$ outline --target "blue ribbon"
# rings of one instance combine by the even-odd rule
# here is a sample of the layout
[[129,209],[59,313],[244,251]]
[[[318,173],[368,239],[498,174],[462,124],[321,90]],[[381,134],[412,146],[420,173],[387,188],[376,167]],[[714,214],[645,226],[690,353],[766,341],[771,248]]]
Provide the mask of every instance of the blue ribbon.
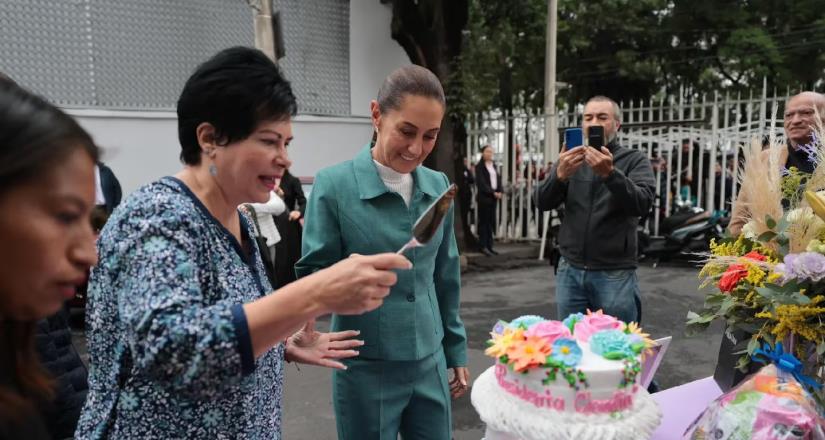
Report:
[[[811,378],[802,374],[802,370],[803,366],[802,362],[790,353],[785,353],[781,342],[778,342],[772,351],[770,345],[765,343],[762,348],[754,351],[752,359],[758,362],[767,364],[769,361],[775,364],[779,369],[792,374],[796,380],[817,390],[822,389],[822,384],[817,383]],[[768,360],[756,357],[759,355],[766,357]]]

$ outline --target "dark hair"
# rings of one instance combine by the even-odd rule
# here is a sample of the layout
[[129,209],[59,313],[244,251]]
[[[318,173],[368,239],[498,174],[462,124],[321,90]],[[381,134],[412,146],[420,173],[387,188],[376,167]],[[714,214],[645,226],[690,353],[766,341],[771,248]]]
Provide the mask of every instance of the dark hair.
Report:
[[0,192],[5,191],[29,179],[41,174],[46,170],[58,164],[77,148],[83,148],[94,162],[99,159],[99,150],[87,132],[79,126],[75,120],[43,99],[6,80],[0,80]]
[[395,70],[385,79],[378,92],[377,101],[381,113],[385,113],[391,110],[398,110],[404,97],[408,95],[421,96],[435,99],[446,107],[446,101],[442,85],[436,75],[426,68],[416,65],[408,65]]
[[285,79],[276,65],[259,50],[243,47],[233,47],[220,52],[199,66],[186,82],[177,104],[179,142],[181,146],[181,161],[189,165],[198,165],[201,160],[201,150],[195,129],[202,123],[209,123],[215,127],[216,144],[224,146],[247,138],[262,121],[287,119],[297,113],[297,104],[289,82]]
[[[49,103],[16,85],[8,78],[0,79],[0,192],[8,191],[46,172],[59,164],[72,152],[82,148],[92,160],[97,161],[99,153],[90,136],[70,117]],[[20,321],[8,316],[0,324],[0,355],[7,359],[13,371],[15,387],[0,384],[0,419],[14,420],[35,409],[35,403],[52,397],[51,381],[40,365],[34,346],[35,322]]]
[[92,210],[90,217],[90,221],[92,228],[95,233],[99,233],[103,228],[107,222],[110,216],[106,209],[105,205],[96,205]]

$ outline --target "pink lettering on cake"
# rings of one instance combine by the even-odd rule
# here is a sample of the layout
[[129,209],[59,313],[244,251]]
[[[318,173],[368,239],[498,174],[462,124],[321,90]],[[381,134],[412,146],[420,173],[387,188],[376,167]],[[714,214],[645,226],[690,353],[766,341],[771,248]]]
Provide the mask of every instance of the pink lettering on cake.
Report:
[[607,413],[621,411],[632,407],[633,403],[632,394],[624,391],[617,391],[611,398],[602,400],[592,399],[590,391],[577,392],[574,406],[576,412],[588,414],[597,413]]
[[559,397],[553,397],[549,390],[545,390],[544,395],[528,388],[524,383],[520,385],[516,382],[508,381],[506,377],[507,368],[501,364],[496,364],[495,369],[495,375],[500,386],[509,393],[540,408],[551,408],[560,411],[564,411],[565,405],[564,399]]

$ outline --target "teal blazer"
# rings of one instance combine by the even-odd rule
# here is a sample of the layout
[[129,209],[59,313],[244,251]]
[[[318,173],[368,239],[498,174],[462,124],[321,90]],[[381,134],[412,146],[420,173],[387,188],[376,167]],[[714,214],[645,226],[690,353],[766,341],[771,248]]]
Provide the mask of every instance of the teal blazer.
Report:
[[[397,251],[410,239],[414,223],[422,213],[450,185],[447,176],[419,165],[413,173],[414,188],[409,208],[399,194],[389,191],[381,180],[368,145],[352,160],[318,171],[306,210],[302,244],[302,257],[296,265],[296,276],[302,277],[332,265],[354,253],[366,255]],[[397,271],[398,281],[381,307],[371,312],[356,316],[332,316],[332,331],[359,330],[365,345],[359,348],[361,358],[398,361],[421,360],[443,347],[448,367],[466,366],[466,335],[463,323],[459,316],[460,288],[460,263],[454,231],[454,214],[451,208],[439,230],[427,245],[406,251],[405,255],[413,264],[413,269]]]

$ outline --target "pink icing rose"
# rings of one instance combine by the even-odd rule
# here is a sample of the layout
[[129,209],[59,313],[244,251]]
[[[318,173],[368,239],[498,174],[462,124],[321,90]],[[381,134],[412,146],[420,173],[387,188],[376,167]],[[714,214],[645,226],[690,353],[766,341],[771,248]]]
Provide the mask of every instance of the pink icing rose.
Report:
[[606,330],[621,330],[623,327],[623,323],[613,316],[603,314],[601,310],[594,313],[590,312],[577,322],[574,327],[574,337],[581,342],[588,342],[591,336],[595,333]]
[[557,338],[571,338],[570,330],[562,322],[556,321],[543,321],[532,326],[524,333],[526,337],[535,336],[543,338],[551,345]]

